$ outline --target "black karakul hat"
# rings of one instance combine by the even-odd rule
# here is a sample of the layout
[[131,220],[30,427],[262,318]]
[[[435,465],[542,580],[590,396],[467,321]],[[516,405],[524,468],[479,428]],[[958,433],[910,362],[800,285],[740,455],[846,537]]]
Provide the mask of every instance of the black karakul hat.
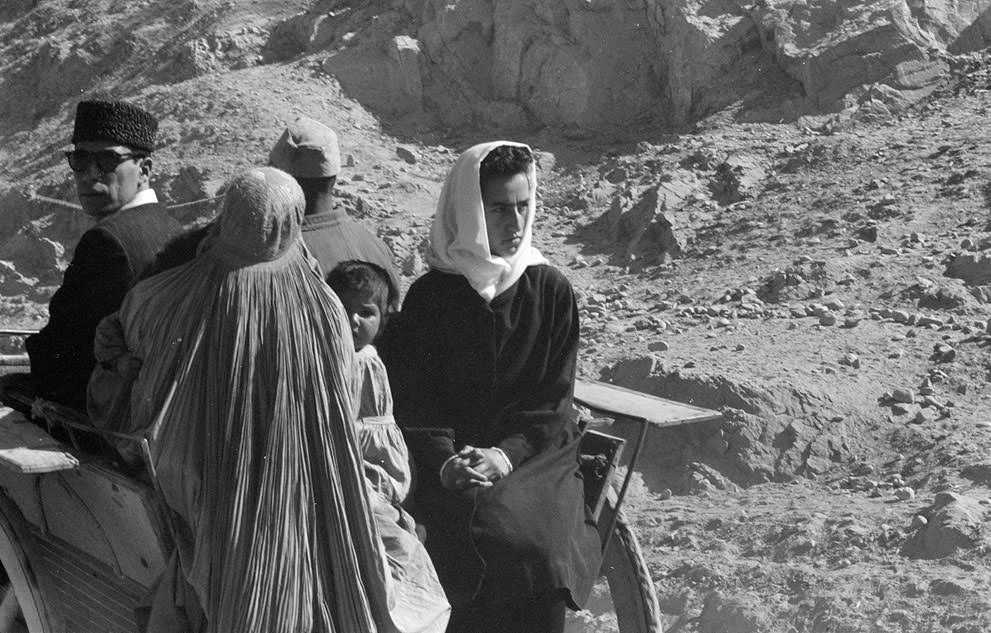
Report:
[[159,123],[152,114],[137,106],[123,101],[83,101],[77,104],[72,143],[91,141],[111,142],[151,153],[155,148],[155,137]]

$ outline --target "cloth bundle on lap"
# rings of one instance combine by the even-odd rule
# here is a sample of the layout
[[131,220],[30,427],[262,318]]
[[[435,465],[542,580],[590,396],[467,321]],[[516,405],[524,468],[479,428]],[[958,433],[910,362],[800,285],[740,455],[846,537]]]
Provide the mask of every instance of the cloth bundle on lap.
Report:
[[[228,189],[215,244],[191,262],[141,282],[127,295],[118,317],[128,352],[141,364],[130,394],[131,430],[148,434],[160,489],[176,518],[177,566],[159,587],[160,594],[153,605],[149,631],[180,625],[186,631],[263,631],[270,633],[377,631],[443,631],[448,605],[426,602],[415,587],[397,587],[374,516],[384,512],[368,494],[353,426],[354,406],[351,389],[353,352],[350,334],[340,303],[311,268],[298,239],[304,199],[298,185],[282,171],[261,168],[237,178]],[[196,615],[189,598],[194,597],[206,621],[183,622],[162,605],[185,605],[185,614]]]

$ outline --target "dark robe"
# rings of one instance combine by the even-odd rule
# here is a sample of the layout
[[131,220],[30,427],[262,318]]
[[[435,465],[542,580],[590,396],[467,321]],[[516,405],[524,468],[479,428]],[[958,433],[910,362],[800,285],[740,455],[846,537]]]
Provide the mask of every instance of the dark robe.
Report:
[[394,306],[398,305],[400,287],[393,259],[393,254],[385,243],[367,228],[351,218],[340,204],[335,204],[332,211],[304,216],[302,226],[302,237],[308,249],[320,265],[324,278],[336,265],[349,260],[358,260],[374,264],[385,270],[389,277],[392,288],[390,292],[389,303]]
[[[427,546],[452,605],[464,604],[483,591],[487,600],[513,600],[538,593],[568,589],[573,609],[585,602],[601,562],[599,537],[586,509],[578,466],[579,437],[572,402],[579,328],[574,295],[567,278],[551,266],[530,266],[518,282],[487,305],[462,276],[432,271],[417,280],[409,290],[397,323],[382,347],[394,395],[395,417],[405,431],[417,469],[414,514],[426,526]],[[449,492],[440,485],[439,470],[445,460],[466,444],[478,447],[499,446],[513,463],[514,471],[490,488],[472,488],[464,492]]]
[[179,223],[169,216],[162,205],[154,203],[126,209],[104,219],[83,234],[75,249],[72,261],[64,273],[63,282],[50,301],[48,323],[40,332],[27,338],[25,345],[30,358],[32,382],[37,395],[85,411],[87,382],[94,367],[94,333],[100,320],[118,309],[125,295],[166,242],[181,230]]

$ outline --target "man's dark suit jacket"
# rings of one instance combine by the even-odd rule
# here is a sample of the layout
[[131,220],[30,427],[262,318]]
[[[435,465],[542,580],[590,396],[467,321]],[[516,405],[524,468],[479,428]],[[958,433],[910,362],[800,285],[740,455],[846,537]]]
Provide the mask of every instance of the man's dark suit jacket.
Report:
[[181,231],[179,223],[169,216],[162,205],[154,203],[126,209],[104,219],[83,234],[77,246],[72,260],[64,274],[63,282],[49,303],[49,322],[40,332],[27,338],[26,346],[31,362],[31,376],[37,395],[85,411],[87,382],[95,364],[93,340],[96,327],[102,318],[118,310],[125,295],[166,243]]

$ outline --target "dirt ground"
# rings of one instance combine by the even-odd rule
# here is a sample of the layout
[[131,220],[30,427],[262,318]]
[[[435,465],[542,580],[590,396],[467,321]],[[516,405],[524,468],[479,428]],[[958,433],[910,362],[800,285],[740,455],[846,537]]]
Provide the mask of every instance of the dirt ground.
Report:
[[[680,134],[630,129],[627,138],[610,142],[548,130],[519,137],[540,152],[540,206],[536,244],[578,289],[583,322],[579,374],[722,411],[724,420],[652,432],[626,507],[644,548],[668,631],[687,633],[982,633],[991,630],[991,456],[989,318],[991,304],[991,64],[985,56],[959,69],[943,90],[901,115],[884,118],[828,116],[772,125],[736,123],[732,107]],[[351,213],[374,229],[391,245],[407,284],[425,270],[422,255],[429,223],[444,175],[458,153],[484,136],[377,118],[348,97],[313,58],[305,58],[142,87],[131,96],[161,112],[164,149],[156,155],[157,187],[173,204],[216,193],[227,178],[248,166],[262,163],[286,120],[304,113],[339,129],[346,166],[338,190]],[[32,158],[67,134],[68,109],[36,128],[7,131],[0,152],[4,182],[51,197],[72,200],[71,182],[56,163]],[[43,325],[45,300],[57,285],[48,283],[29,296],[5,296],[0,304],[6,327]],[[64,209],[34,219],[70,247],[82,226]],[[175,213],[187,222],[213,210],[208,206]],[[608,616],[585,625],[586,630],[610,630]],[[618,420],[614,432],[628,435],[633,427]]]
[[[988,80],[985,69],[961,79],[957,97],[947,92],[898,119],[876,124],[860,122],[824,134],[787,126],[746,126],[718,123],[696,134],[611,151],[598,165],[562,170],[545,201],[544,242],[584,295],[582,374],[724,411],[725,421],[656,433],[641,463],[642,485],[627,509],[636,522],[670,631],[725,633],[991,631],[987,485],[991,484],[987,299],[983,293],[991,202]],[[758,190],[726,206],[703,199],[668,215],[687,246],[674,262],[641,265],[617,254],[593,204],[576,213],[567,206],[586,185],[622,166],[629,177],[649,179],[712,155],[716,164],[738,153],[754,156],[763,169]],[[693,167],[711,180],[720,174],[704,165]]]

